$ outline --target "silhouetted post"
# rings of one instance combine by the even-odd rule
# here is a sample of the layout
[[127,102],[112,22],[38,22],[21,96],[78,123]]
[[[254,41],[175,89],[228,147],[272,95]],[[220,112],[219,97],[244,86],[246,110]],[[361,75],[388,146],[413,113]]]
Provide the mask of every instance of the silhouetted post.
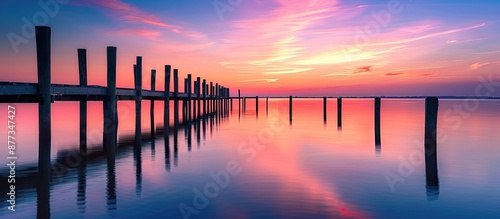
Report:
[[192,114],[192,95],[192,75],[190,74],[188,74],[187,85],[188,83],[188,88],[187,93],[188,91],[188,100],[187,104],[188,108],[187,115],[188,113],[188,120],[189,122],[193,119]]
[[228,97],[228,101],[230,101],[230,110],[232,113],[233,109],[233,99],[232,99],[230,94],[230,90],[228,87],[227,93]]
[[210,95],[211,99],[210,103],[209,107],[210,105],[210,113],[213,113],[214,111],[214,93],[213,82],[210,82]]
[[[41,176],[47,178],[43,181],[50,181],[50,172],[51,164],[50,160],[51,150],[51,31],[50,27],[40,26],[36,26],[36,39],[37,61],[38,80],[39,98],[38,108],[39,112],[39,149],[38,172]],[[49,216],[50,212],[48,212]]]
[[327,97],[324,97],[323,100],[323,109],[324,121],[326,124],[327,120]]
[[381,145],[381,141],[380,120],[381,100],[381,98],[380,97],[376,97],[375,100],[375,144],[377,145]]
[[195,120],[197,117],[197,86],[198,88],[197,82],[198,81],[194,80],[193,93],[194,94],[193,101],[193,105],[192,103],[193,109],[193,113],[192,120]]
[[197,102],[197,117],[200,117],[201,115],[201,101],[200,97],[201,91],[200,93],[201,78],[199,77],[197,77],[196,86],[195,90],[196,88]]
[[289,118],[291,124],[292,121],[292,105],[293,107],[292,102],[292,96],[290,96],[289,99]]
[[210,95],[209,90],[209,86],[207,82],[205,85],[205,90],[206,96],[205,94],[206,98],[204,99],[208,99],[207,98],[209,99],[205,101],[207,103],[203,103],[207,105],[203,108],[206,108],[206,113],[210,113],[209,108],[209,103],[210,99],[208,98],[210,98],[209,93]]
[[269,97],[266,97],[266,115],[268,115],[268,111],[269,107],[268,101]]
[[118,123],[117,116],[117,108],[116,85],[116,63],[117,51],[116,47],[107,47],[107,96],[104,102],[104,108],[103,145],[107,155],[114,156],[116,148],[117,132],[117,127]]
[[141,119],[142,111],[142,61],[142,57],[137,55],[135,77],[134,76],[135,81],[136,101],[136,109],[135,138],[135,142],[136,146],[140,146],[142,141]]
[[[155,137],[155,125],[154,108],[154,100],[152,99],[150,103],[150,114],[151,132],[151,138],[154,139]],[[156,85],[155,87],[156,79],[156,70],[151,70],[151,90],[154,91],[155,91]]]
[[256,96],[256,114],[258,117],[258,113],[259,107],[258,106],[259,102],[259,98],[260,97]]
[[164,106],[164,134],[165,146],[168,147],[169,139],[168,135],[169,136],[170,106],[170,81],[171,75],[170,77],[171,71],[171,66],[169,65],[165,65],[165,90],[164,95],[165,93],[164,99],[165,97]]
[[216,83],[215,88],[215,98],[216,96],[215,103],[215,109],[217,113],[218,115],[220,111],[219,104],[219,92],[220,92],[219,88],[220,88],[218,83]]
[[[80,101],[80,152],[84,154],[86,154],[87,148],[87,100],[85,99]],[[79,84],[81,87],[85,87],[88,85],[87,80],[87,60],[86,49],[77,49],[78,55],[79,77]]]
[[206,98],[207,91],[206,88],[206,79],[203,79],[202,86],[203,102],[203,115],[204,117],[207,113]]
[[337,98],[337,106],[338,122],[338,127],[342,127],[342,98],[338,97],[340,98]]
[[[183,99],[182,102],[183,103],[182,110],[183,120],[182,118],[183,123],[186,123],[187,119],[187,100],[185,99]],[[188,81],[187,83],[187,78],[185,78],[184,81],[184,93],[187,93],[188,83],[187,85]]]
[[427,97],[425,101],[425,156],[427,186],[435,186],[439,185],[437,163],[437,123],[438,109],[439,103],[438,98],[434,97]]
[[178,128],[179,118],[179,112],[178,93],[179,89],[178,80],[178,69],[174,69],[174,77],[173,75],[174,81],[174,133],[176,133]]
[[239,88],[238,90],[238,109],[240,112],[242,107],[241,106],[241,93]]

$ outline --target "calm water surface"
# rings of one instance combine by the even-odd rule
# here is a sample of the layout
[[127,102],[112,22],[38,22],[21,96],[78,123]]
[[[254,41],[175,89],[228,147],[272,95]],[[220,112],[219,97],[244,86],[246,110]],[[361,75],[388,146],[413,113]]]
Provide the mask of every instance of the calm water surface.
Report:
[[[426,187],[425,166],[423,161],[424,117],[424,100],[383,100],[381,114],[381,145],[375,145],[373,99],[345,99],[343,103],[342,128],[337,126],[337,100],[328,100],[328,120],[323,120],[322,99],[294,99],[293,116],[291,123],[288,114],[288,100],[270,100],[268,113],[264,99],[260,101],[257,115],[254,100],[247,99],[247,111],[240,114],[235,100],[233,111],[226,117],[203,120],[170,135],[167,147],[161,135],[152,141],[145,141],[139,150],[125,144],[121,146],[114,162],[98,155],[85,162],[73,156],[68,168],[51,179],[50,200],[37,200],[36,183],[28,177],[36,165],[38,153],[37,104],[17,104],[17,152],[19,157],[16,175],[20,181],[16,186],[16,212],[7,211],[6,197],[2,194],[0,218],[34,218],[43,211],[50,211],[51,218],[183,218],[183,213],[190,218],[500,218],[500,101],[481,101],[472,107],[462,100],[441,100],[438,123],[439,131],[438,153],[439,187]],[[79,146],[78,103],[55,103],[52,107],[53,128],[52,163],[56,166]],[[98,150],[102,141],[102,104],[89,102],[88,135],[89,149]],[[119,141],[126,142],[134,137],[134,102],[121,102],[119,106]],[[149,132],[149,101],[143,101],[143,132]],[[156,124],[163,126],[162,105],[159,101],[156,105]],[[6,166],[1,166],[0,171],[2,176],[1,191],[6,191]],[[1,123],[6,124],[7,104],[0,104]],[[6,133],[0,140],[0,145],[6,145],[7,125],[0,126],[0,133]],[[0,150],[0,159],[6,163],[7,147]]]

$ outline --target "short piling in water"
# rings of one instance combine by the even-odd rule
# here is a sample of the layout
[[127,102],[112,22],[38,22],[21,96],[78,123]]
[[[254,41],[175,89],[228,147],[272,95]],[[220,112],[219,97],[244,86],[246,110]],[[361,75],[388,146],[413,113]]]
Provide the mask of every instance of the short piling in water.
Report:
[[[79,104],[80,106],[80,117],[79,121],[80,127],[79,126],[80,132],[79,130],[80,135],[79,140],[80,138],[80,151],[82,154],[86,154],[87,148],[87,101],[85,100],[80,100]],[[85,87],[88,85],[87,78],[87,60],[86,49],[78,49],[77,51],[78,55],[79,77],[79,84],[81,87]]]
[[109,156],[113,157],[116,151],[117,129],[118,122],[117,113],[116,83],[116,47],[107,47],[107,95],[103,104],[104,108],[104,114],[103,143],[104,149]]
[[266,97],[266,115],[268,115],[269,104],[268,100],[269,102],[269,97]]
[[50,27],[36,26],[36,44],[37,60],[38,82],[38,90],[39,100],[38,104],[39,116],[39,150],[38,171],[40,175],[50,176],[50,172],[51,164],[50,160],[51,150],[51,31]]
[[238,90],[238,109],[241,113],[241,107],[242,109],[241,104],[241,92],[239,88]]
[[381,144],[381,130],[380,117],[381,103],[381,99],[380,97],[376,97],[375,100],[374,108],[375,116],[374,114],[375,120],[374,118],[375,124],[375,144],[376,146],[380,146]]
[[[156,132],[155,127],[154,107],[154,100],[151,100],[150,103],[150,119],[151,135],[151,139],[154,139],[155,137]],[[154,70],[151,70],[151,90],[154,91],[155,91],[156,85],[155,86],[156,80],[156,70],[152,69]]]
[[165,98],[164,105],[164,134],[165,146],[167,146],[168,148],[169,142],[169,137],[168,137],[170,132],[169,128],[170,120],[170,81],[171,75],[170,77],[171,71],[171,66],[169,65],[165,65],[165,78],[164,91],[165,89],[164,98]]
[[338,97],[340,98],[337,98],[337,115],[338,127],[341,128],[342,126],[342,98]]
[[291,124],[292,121],[293,109],[292,96],[290,96],[289,99],[289,120]]
[[259,98],[260,97],[256,96],[256,114],[258,117],[259,109]]
[[188,122],[192,120],[192,104],[192,75],[190,74],[188,74],[187,83],[187,93],[188,97],[187,104],[187,120]]
[[323,118],[325,124],[327,121],[327,97],[324,97],[323,100]]
[[438,186],[439,184],[438,176],[437,159],[437,123],[438,109],[439,103],[438,98],[434,97],[427,97],[425,100],[425,149],[425,156],[426,172],[427,186]]
[[142,58],[141,56],[137,56],[136,61],[136,68],[134,76],[135,86],[136,95],[135,98],[136,113],[135,118],[135,142],[136,146],[140,146],[142,141],[142,130],[141,126],[142,122],[141,120],[142,110]]

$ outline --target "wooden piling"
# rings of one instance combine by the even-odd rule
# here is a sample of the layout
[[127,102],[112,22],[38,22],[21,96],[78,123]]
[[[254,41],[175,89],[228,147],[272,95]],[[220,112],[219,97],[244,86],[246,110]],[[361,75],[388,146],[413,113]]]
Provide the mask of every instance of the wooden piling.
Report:
[[[80,100],[80,117],[79,121],[80,127],[80,135],[79,140],[80,138],[80,144],[79,149],[82,154],[86,154],[87,148],[87,100]],[[81,87],[85,87],[88,85],[87,76],[87,60],[86,49],[78,49],[77,51],[78,55],[79,77],[79,84]]]
[[437,123],[438,109],[439,103],[438,98],[434,97],[427,97],[425,100],[425,156],[426,172],[427,186],[435,186],[439,185],[437,163]]
[[289,99],[289,119],[291,124],[292,120],[292,111],[293,113],[292,106],[293,106],[292,101],[292,96],[290,96]]
[[38,101],[39,117],[39,149],[38,172],[42,175],[50,176],[50,172],[51,164],[50,160],[51,150],[51,31],[50,27],[40,26],[36,26],[36,41],[37,61],[38,81],[39,103]]
[[338,98],[337,99],[337,107],[338,127],[342,127],[342,98],[340,97]]
[[207,95],[206,84],[206,79],[203,79],[202,85],[203,101],[203,115],[206,115],[207,113],[206,99]]
[[[155,139],[155,125],[154,108],[154,100],[151,100],[150,103],[150,116],[151,134],[151,139]],[[155,91],[156,85],[156,70],[152,69],[154,70],[151,70],[151,90],[154,91]]]
[[193,105],[192,103],[193,109],[193,113],[192,120],[195,120],[197,117],[197,85],[198,87],[197,82],[198,81],[194,80],[193,93],[194,94],[193,101]]
[[192,113],[191,100],[192,102],[192,91],[193,85],[192,78],[191,74],[188,74],[187,83],[187,92],[188,96],[187,105],[187,118],[188,122],[192,122],[190,121],[193,120]]
[[210,82],[210,96],[211,98],[209,106],[210,108],[210,113],[213,113],[214,111],[214,93],[213,82]]
[[381,141],[380,120],[381,100],[381,98],[380,97],[376,97],[375,100],[375,144],[377,145],[381,145]]
[[259,107],[259,98],[260,97],[256,96],[256,115],[258,115]]
[[135,127],[135,142],[136,146],[140,146],[142,141],[141,114],[142,116],[142,58],[141,56],[137,56],[136,61],[136,70],[134,76],[136,96],[135,99],[136,110]]
[[[187,99],[183,99],[182,102],[183,105],[182,108],[183,117],[182,122],[185,124],[187,121]],[[184,93],[187,94],[188,84],[187,78],[185,78],[184,81]]]
[[324,121],[326,124],[327,120],[327,97],[324,97],[323,100],[323,111]]
[[178,128],[179,120],[179,112],[178,93],[179,89],[178,80],[178,69],[174,69],[174,77],[173,75],[174,81],[174,120],[174,133],[176,133]]
[[269,97],[266,97],[266,115],[268,115],[269,103],[268,104]]
[[242,107],[241,104],[241,92],[239,88],[238,91],[238,109],[240,112]]
[[233,99],[232,99],[230,94],[230,90],[229,87],[227,91],[228,95],[228,101],[230,101],[230,110],[232,113],[233,109]]
[[196,80],[196,84],[195,91],[196,89],[197,112],[197,117],[198,119],[201,115],[201,98],[200,100],[201,94],[200,90],[201,86],[201,78],[199,77],[198,76]]
[[219,106],[219,85],[220,84],[216,83],[215,88],[215,109],[217,113],[218,116],[220,111]]
[[168,148],[169,139],[168,135],[169,137],[170,111],[170,81],[171,75],[170,77],[171,71],[171,66],[169,65],[165,65],[165,82],[164,87],[165,85],[164,91],[165,89],[164,97],[165,101],[164,102],[164,134],[165,146],[167,146]]
[[114,157],[116,149],[117,131],[118,120],[117,115],[117,108],[116,85],[116,65],[117,51],[116,47],[107,47],[107,96],[103,104],[104,108],[104,116],[103,145],[106,152],[110,157]]

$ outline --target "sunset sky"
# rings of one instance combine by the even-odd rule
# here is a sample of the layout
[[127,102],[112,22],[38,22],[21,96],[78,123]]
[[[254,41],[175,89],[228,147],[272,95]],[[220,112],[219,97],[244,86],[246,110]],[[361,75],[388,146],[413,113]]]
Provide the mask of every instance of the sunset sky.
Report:
[[[158,69],[158,87],[163,87],[163,66],[168,63],[179,70],[181,79],[189,73],[232,88],[232,95],[236,95],[236,90],[241,89],[243,95],[302,95],[306,96],[349,95],[473,95],[481,77],[500,81],[500,49],[500,0],[465,1],[461,0],[356,0],[352,1],[332,0],[187,0],[180,1],[99,0],[59,0],[55,8],[53,3],[48,8],[38,2],[56,3],[56,0],[27,1],[1,0],[0,5],[0,18],[2,25],[0,32],[0,81],[36,82],[35,41],[31,33],[31,25],[43,24],[52,27],[52,83],[78,84],[77,48],[87,48],[90,85],[106,85],[106,46],[116,46],[118,50],[118,87],[132,87],[135,56],[143,56],[144,88],[149,89],[150,69]],[[500,91],[492,94],[499,97]]]

